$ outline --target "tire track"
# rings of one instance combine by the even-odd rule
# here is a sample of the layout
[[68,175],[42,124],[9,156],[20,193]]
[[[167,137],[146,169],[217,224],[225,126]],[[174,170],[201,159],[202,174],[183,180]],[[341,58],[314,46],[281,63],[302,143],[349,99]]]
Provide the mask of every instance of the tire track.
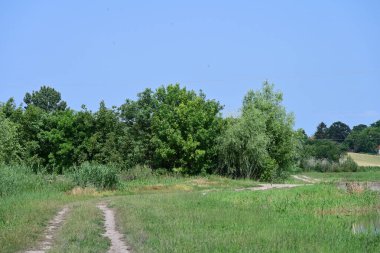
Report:
[[47,228],[44,234],[44,240],[38,245],[37,249],[25,251],[25,253],[44,253],[50,249],[52,248],[54,237],[56,233],[56,232],[60,227],[65,219],[66,216],[70,209],[68,207],[64,207],[63,209],[59,211],[55,217],[49,222],[49,226]]
[[96,206],[103,212],[103,213],[105,220],[105,225],[106,233],[102,235],[109,238],[111,242],[111,246],[108,252],[109,253],[130,253],[130,250],[123,240],[123,236],[122,235],[116,228],[115,216],[113,210],[107,207],[107,205],[103,203],[101,203]]

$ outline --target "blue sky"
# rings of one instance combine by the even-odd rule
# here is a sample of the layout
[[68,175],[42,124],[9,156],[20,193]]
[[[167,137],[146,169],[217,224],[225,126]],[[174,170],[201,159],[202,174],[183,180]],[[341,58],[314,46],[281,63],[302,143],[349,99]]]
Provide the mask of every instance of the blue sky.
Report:
[[186,1],[126,1],[0,1],[0,102],[12,97],[20,104],[26,91],[36,90],[42,85],[49,85],[59,90],[72,109],[79,109],[82,103],[95,110],[102,99],[109,105],[121,105],[126,98],[135,98],[136,94],[147,87],[155,88],[161,85],[178,82],[193,90],[203,89],[209,98],[215,98],[225,105],[224,114],[237,114],[244,94],[250,89],[258,89],[265,80],[275,83],[276,87],[284,93],[284,104],[288,110],[296,114],[296,128],[304,128],[308,134],[313,133],[318,123],[324,121],[328,124],[340,120],[352,126],[361,123],[368,124],[380,119],[380,1]]

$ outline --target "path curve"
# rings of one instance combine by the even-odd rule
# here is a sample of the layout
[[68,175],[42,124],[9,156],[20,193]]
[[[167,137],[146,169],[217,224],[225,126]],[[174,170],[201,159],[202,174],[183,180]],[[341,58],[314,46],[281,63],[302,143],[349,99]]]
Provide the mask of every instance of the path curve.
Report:
[[68,207],[64,207],[63,209],[59,211],[55,217],[49,222],[49,225],[46,230],[44,240],[39,244],[38,249],[25,251],[25,253],[44,253],[50,249],[52,248],[54,236],[56,232],[60,227],[65,219],[66,216],[70,209]]
[[107,207],[107,205],[103,203],[101,203],[96,206],[103,212],[103,213],[105,220],[105,226],[106,232],[104,236],[109,238],[111,242],[111,246],[108,252],[109,253],[130,253],[129,249],[125,243],[124,243],[122,234],[117,231],[116,227],[115,216],[113,210]]
[[313,178],[303,175],[292,175],[292,177],[298,180],[302,181],[306,183],[310,183],[312,184],[320,182],[320,180],[318,179]]
[[275,189],[288,188],[292,188],[302,186],[304,186],[304,184],[260,184],[259,186],[244,188],[235,189],[235,191],[242,191],[246,190],[257,191],[264,190]]

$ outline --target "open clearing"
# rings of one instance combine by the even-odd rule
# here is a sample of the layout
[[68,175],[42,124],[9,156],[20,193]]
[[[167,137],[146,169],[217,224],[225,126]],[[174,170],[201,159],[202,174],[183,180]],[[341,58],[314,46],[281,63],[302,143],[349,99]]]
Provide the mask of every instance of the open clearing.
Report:
[[370,166],[376,167],[380,167],[380,155],[361,154],[359,153],[348,153],[348,154],[359,166],[363,166],[363,167],[367,166],[372,167]]
[[[369,232],[365,234],[357,232],[362,220],[369,220],[380,215],[380,196],[378,192],[368,191],[350,192],[338,188],[335,183],[324,183],[308,184],[302,180],[297,184],[262,184],[249,180],[234,180],[218,177],[201,178],[203,177],[188,178],[162,177],[148,180],[127,182],[117,191],[104,193],[89,189],[79,189],[61,194],[55,193],[51,196],[41,195],[34,199],[24,198],[23,205],[17,205],[17,212],[0,207],[2,216],[9,217],[16,214],[23,222],[22,228],[15,222],[8,224],[0,223],[0,252],[19,252],[24,249],[38,248],[49,223],[64,206],[69,206],[70,212],[66,213],[66,218],[55,232],[54,240],[48,252],[221,252],[377,252],[380,245],[380,235]],[[29,219],[31,213],[36,213],[36,217],[45,213],[44,204],[49,198],[52,203],[51,210],[43,219],[48,221],[41,223],[40,219]],[[303,174],[298,177],[315,182],[314,174]],[[14,239],[15,235],[25,238],[30,238],[26,244]]]

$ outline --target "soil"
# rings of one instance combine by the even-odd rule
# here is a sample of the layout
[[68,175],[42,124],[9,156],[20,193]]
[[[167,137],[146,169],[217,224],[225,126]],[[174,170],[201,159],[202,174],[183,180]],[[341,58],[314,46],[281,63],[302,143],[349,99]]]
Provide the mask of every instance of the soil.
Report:
[[103,212],[105,220],[105,225],[106,233],[102,235],[108,238],[109,238],[111,242],[111,246],[108,252],[109,253],[130,253],[129,249],[123,240],[123,238],[122,234],[117,231],[116,227],[114,211],[112,209],[108,208],[106,204],[102,203],[101,203],[96,206]]
[[69,207],[64,207],[63,209],[59,211],[55,217],[49,222],[49,225],[46,230],[44,236],[44,240],[40,242],[40,243],[36,249],[26,251],[25,253],[44,253],[50,249],[52,248],[53,240],[57,230],[59,229],[65,219],[66,216],[69,211]]

